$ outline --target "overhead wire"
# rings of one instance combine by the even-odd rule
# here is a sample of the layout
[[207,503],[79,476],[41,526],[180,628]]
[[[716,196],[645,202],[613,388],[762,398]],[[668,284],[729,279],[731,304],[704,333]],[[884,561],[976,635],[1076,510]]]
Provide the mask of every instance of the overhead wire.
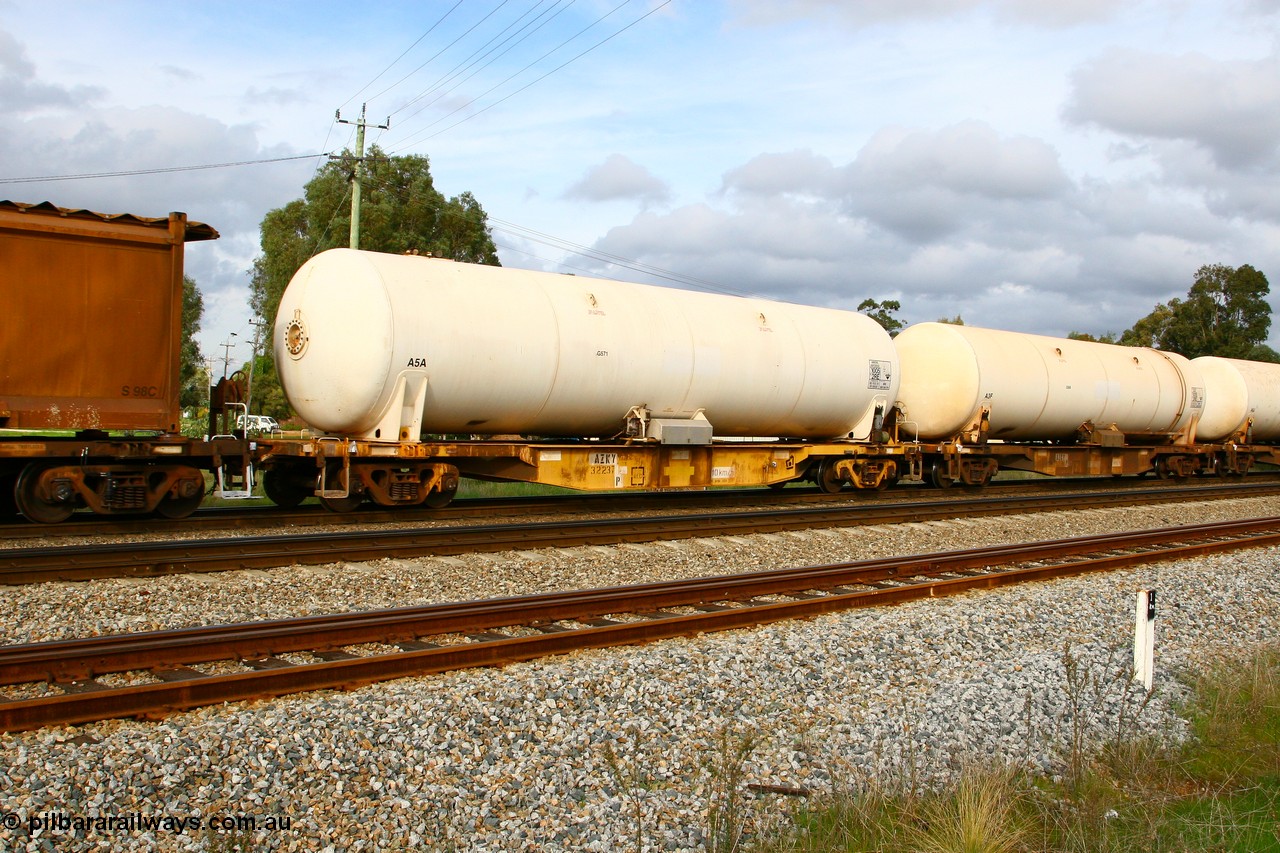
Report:
[[[487,221],[496,229],[518,237],[595,260],[641,273],[648,276],[722,294],[747,297],[753,294],[731,288],[710,280],[689,275],[580,244],[523,226],[490,216]],[[598,271],[591,274],[599,275]]]
[[[486,214],[486,224],[492,229],[526,240],[566,252],[659,279],[707,291],[736,296],[749,297],[757,295],[737,290],[707,279],[700,278],[604,251],[498,218]],[[371,190],[393,194],[404,202],[414,201],[414,195],[405,193],[406,189],[367,174],[364,185]],[[513,246],[503,244],[502,248],[528,255],[542,261],[603,278],[614,278],[598,270],[579,266],[563,260],[553,260]]]
[[[453,124],[427,136],[421,136],[439,123],[468,108],[470,104],[461,106],[442,116],[414,136],[399,142],[401,147],[434,138],[478,116],[516,96],[580,59],[670,4],[672,0],[665,1],[598,42],[516,90]],[[472,100],[476,101],[490,94],[570,43],[627,5],[631,0],[624,1],[596,20],[537,59],[520,69]]]
[[467,36],[507,4],[511,0],[503,0],[496,7],[443,48],[438,51],[412,71],[373,97],[375,99],[384,95],[424,68]]
[[[547,0],[539,0],[536,4],[483,45],[459,63],[446,75],[428,88],[400,106],[393,115],[397,114],[417,102],[437,91],[485,57],[490,57],[487,61],[419,108],[400,121],[408,121],[420,114],[423,110],[437,103],[460,85],[473,78],[558,17],[577,1],[570,0],[558,9],[553,6],[522,26],[498,45],[512,43],[493,56],[496,47],[482,54],[485,49]],[[556,0],[557,5],[562,0]],[[547,15],[554,10],[554,14]]]
[[325,153],[315,153],[282,157],[209,164],[202,164],[105,172],[8,178],[0,178],[0,184],[11,184],[62,181],[134,176],[215,169],[267,164],[326,157]]
[[[686,275],[583,245],[513,223],[489,217],[493,227],[519,238],[672,282],[732,295],[746,295],[708,280]],[[547,1],[541,0],[470,55],[438,82],[401,106],[397,113],[440,88],[488,57],[488,61],[454,84],[454,88],[470,79],[508,53],[566,10],[575,0],[558,7],[559,0],[486,52],[491,45]],[[324,158],[325,152],[273,158],[80,174],[0,178],[0,184],[12,184],[135,176],[227,168]],[[427,137],[434,138],[507,101],[590,53],[670,4],[671,0],[665,1],[614,32],[523,86],[461,120]],[[588,25],[472,100],[476,101],[490,94],[574,41],[626,6],[632,0],[625,0]],[[404,58],[460,6],[464,0],[459,0],[402,53],[344,103],[350,103]],[[416,73],[468,35],[511,1],[503,1],[443,49],[396,82],[372,97],[380,97]],[[522,253],[546,262],[596,275],[601,272],[545,258],[514,246],[503,245],[503,249]],[[341,202],[320,235],[313,236],[313,247],[323,241],[341,210]],[[465,105],[448,113],[418,133],[423,133],[466,108]],[[517,36],[521,37],[497,54],[492,54]],[[407,145],[420,140],[411,137],[400,144]],[[316,166],[317,175],[324,165],[323,161]],[[428,104],[413,113],[410,118],[421,112]],[[332,123],[325,143],[332,134]],[[394,189],[384,184],[382,190]]]
[[[0,178],[0,185],[123,177],[217,169],[276,163],[326,157],[324,152],[289,156],[206,164],[198,164],[140,169],[107,171],[103,172]],[[507,101],[588,54],[666,6],[670,4],[671,0],[665,1],[595,44],[513,92],[479,110],[471,115],[427,137],[434,138]],[[625,0],[563,42],[484,92],[473,101],[486,96],[573,41],[618,11],[632,0]],[[462,0],[455,4],[405,51],[347,101],[348,103],[384,74],[437,27],[455,9],[461,4]],[[507,4],[511,0],[502,0],[502,2],[455,40],[450,46],[474,30],[481,23]],[[438,119],[419,133],[430,129],[444,120],[466,108],[465,106],[454,110]],[[426,63],[379,94],[383,94],[423,67]],[[421,140],[412,137],[400,144],[407,145]],[[557,15],[568,7],[563,7],[555,13]],[[531,23],[521,29],[528,29]],[[503,32],[511,28],[510,24]],[[487,67],[492,61],[481,67]]]
[[525,249],[494,240],[495,247],[504,251],[518,253],[558,267],[584,273],[594,277],[602,277],[598,271],[586,267],[578,266],[559,260],[540,255]]
[[[458,0],[455,4],[446,12],[394,60],[358,91],[339,106],[339,110],[354,100],[398,63],[438,27],[465,1]],[[374,97],[378,97],[416,72],[416,70]]]
[[319,247],[324,241],[352,193],[351,186],[349,182],[343,196],[335,206],[334,211],[323,230],[318,235],[314,235],[310,242],[310,246],[307,257],[309,258],[317,254]]
[[[397,114],[418,101],[449,85],[452,80],[489,56],[488,61],[457,82],[439,96],[410,115],[411,119],[503,56],[565,10],[573,1],[557,9],[554,5],[526,23],[486,53],[487,49],[544,3],[540,1],[505,27],[433,85],[399,107],[392,115]],[[517,237],[661,279],[716,292],[741,296],[745,294],[711,281],[690,276],[595,249],[515,224],[488,217],[493,227]],[[597,49],[670,4],[671,0],[666,0],[594,44],[518,89],[462,120],[427,137],[433,138],[503,103]],[[490,94],[563,48],[626,6],[631,0],[624,0],[588,25],[472,100],[473,102]],[[418,136],[464,109],[465,105],[450,112],[418,132]],[[551,263],[556,262],[512,246],[502,247]],[[525,34],[496,56],[491,55],[521,33]],[[416,135],[399,142],[400,148],[420,140]],[[491,16],[492,12],[463,33],[468,35]],[[559,265],[595,274],[600,272],[575,267],[562,261]],[[554,9],[554,14],[538,25],[538,22]],[[384,191],[394,189],[383,184]]]

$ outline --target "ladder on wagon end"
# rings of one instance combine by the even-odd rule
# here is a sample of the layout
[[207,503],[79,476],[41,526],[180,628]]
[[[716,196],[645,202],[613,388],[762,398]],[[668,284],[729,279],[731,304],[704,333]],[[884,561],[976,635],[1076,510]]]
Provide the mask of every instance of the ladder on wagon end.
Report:
[[[219,498],[231,500],[254,498],[253,491],[255,479],[253,464],[247,462],[236,465],[229,465],[225,462],[216,468],[214,496]],[[216,436],[213,438],[232,438],[235,436]]]
[[[235,500],[252,498],[255,483],[253,466],[246,453],[241,458],[228,461],[224,458],[214,471],[215,480],[214,489],[214,496],[222,499]],[[243,410],[239,423],[247,423],[247,408],[245,404],[224,399],[218,413],[222,415],[222,433],[212,435],[210,440],[227,439],[242,441],[247,437],[241,429],[238,434],[225,432],[234,421],[231,419],[237,409]],[[214,426],[215,418],[211,407],[210,423]],[[219,382],[218,391],[223,389],[223,382]]]

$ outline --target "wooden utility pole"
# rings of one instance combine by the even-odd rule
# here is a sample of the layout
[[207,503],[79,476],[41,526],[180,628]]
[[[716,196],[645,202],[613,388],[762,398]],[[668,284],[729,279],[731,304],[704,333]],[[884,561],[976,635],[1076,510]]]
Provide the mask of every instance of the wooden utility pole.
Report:
[[[335,120],[339,123],[355,125],[357,130],[356,143],[356,153],[354,158],[342,156],[331,156],[331,159],[354,160],[351,176],[352,188],[352,204],[349,247],[353,249],[359,249],[360,206],[361,200],[361,183],[364,161],[364,146],[366,123],[366,112],[367,104],[362,104],[361,114],[358,120],[353,122],[341,119],[340,110],[335,112]],[[389,129],[390,117],[388,117],[385,124],[374,126],[378,129]]]

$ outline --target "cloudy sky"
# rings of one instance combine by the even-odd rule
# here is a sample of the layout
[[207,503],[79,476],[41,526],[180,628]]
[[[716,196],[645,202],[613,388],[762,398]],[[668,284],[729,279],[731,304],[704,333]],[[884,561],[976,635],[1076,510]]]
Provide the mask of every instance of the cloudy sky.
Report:
[[[1280,283],[1280,0],[430,0],[426,2],[216,2],[169,7],[129,0],[0,0],[0,199],[160,216],[177,209],[220,230],[221,240],[188,248],[188,269],[206,294],[204,353],[221,356],[220,342],[248,337],[247,279],[264,213],[297,197],[326,154],[352,144],[352,126],[334,123],[335,109],[352,120],[367,101],[370,121],[392,125],[368,136],[393,153],[429,155],[436,184],[447,196],[470,190],[488,212],[503,265],[693,286],[852,309],[866,297],[901,300],[901,319],[913,322],[962,315],[969,324],[1052,334],[1124,330],[1159,302],[1184,294],[1203,263],[1252,264]],[[73,177],[230,163],[246,165],[112,177]]]

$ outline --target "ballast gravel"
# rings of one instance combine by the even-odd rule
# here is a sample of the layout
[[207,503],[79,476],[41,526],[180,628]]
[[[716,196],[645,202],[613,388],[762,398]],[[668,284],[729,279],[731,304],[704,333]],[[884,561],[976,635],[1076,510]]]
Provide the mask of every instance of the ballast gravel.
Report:
[[[868,779],[928,786],[973,761],[1002,761],[1058,773],[1073,732],[1096,742],[1119,731],[1176,739],[1187,733],[1175,710],[1182,674],[1200,670],[1217,655],[1276,643],[1280,621],[1280,549],[1262,548],[1216,556],[628,648],[586,652],[508,667],[394,681],[345,693],[326,692],[201,709],[154,722],[118,721],[0,736],[0,848],[23,850],[699,850],[709,848],[712,815],[732,807],[749,833],[782,825],[797,799],[748,789],[750,783],[819,794]],[[587,548],[9,588],[0,597],[1,640],[11,643],[687,577],[1280,514],[1280,499],[1250,499]],[[1158,589],[1157,673],[1152,697],[1130,681],[1135,593]]]

